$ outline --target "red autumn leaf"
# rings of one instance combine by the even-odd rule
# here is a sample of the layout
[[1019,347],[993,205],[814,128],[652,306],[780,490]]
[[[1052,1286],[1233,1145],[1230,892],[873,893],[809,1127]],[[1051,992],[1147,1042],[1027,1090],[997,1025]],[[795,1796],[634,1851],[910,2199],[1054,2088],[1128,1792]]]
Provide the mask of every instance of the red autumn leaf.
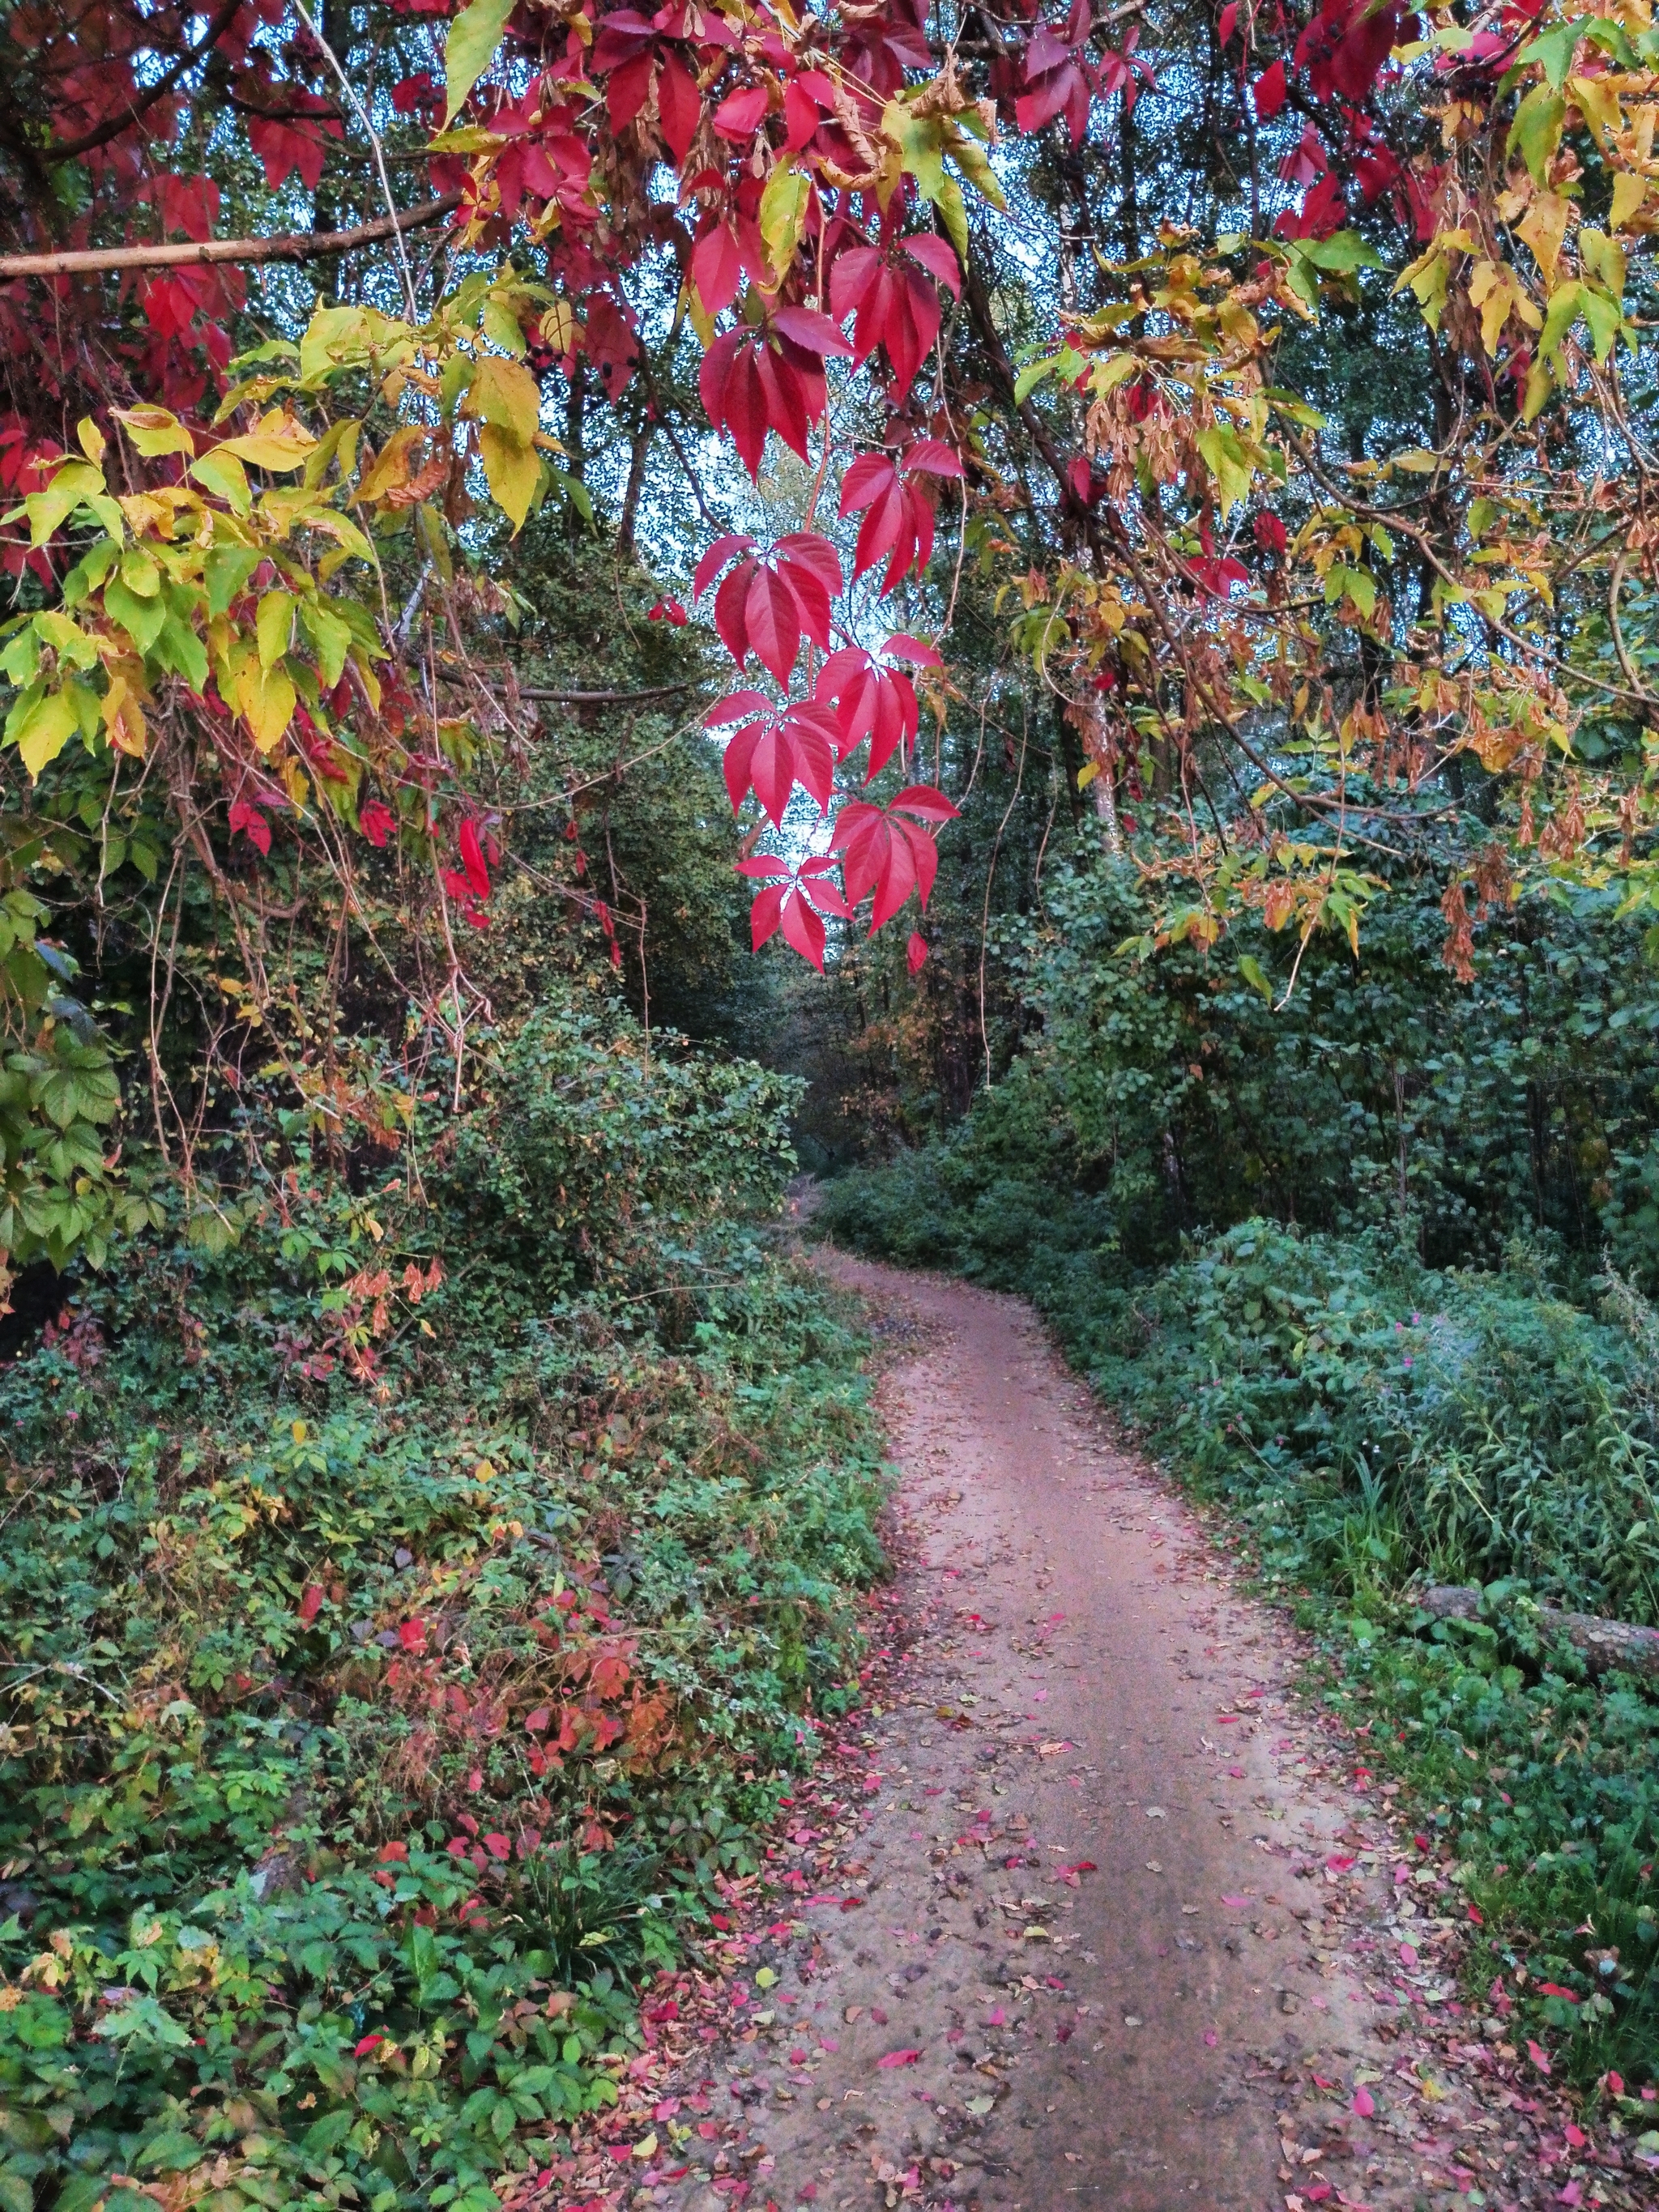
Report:
[[1239,10],[1239,0],[1227,0],[1218,18],[1217,29],[1218,45],[1224,49],[1231,42],[1237,25]]
[[875,452],[857,456],[843,478],[840,506],[842,516],[863,513],[854,555],[854,580],[884,559],[889,563],[881,586],[884,597],[913,568],[925,572],[933,551],[934,522],[932,505],[919,484],[906,480],[908,476],[946,474],[961,472],[960,461],[939,441],[922,441],[900,456]]
[[730,306],[736,297],[744,263],[736,233],[728,222],[715,220],[702,233],[692,248],[690,264],[690,277],[705,312],[712,318]]
[[751,549],[756,542],[750,536],[732,533],[720,536],[705,551],[699,560],[693,574],[692,587],[694,598],[701,598],[713,579],[736,553]]
[[727,430],[750,477],[757,478],[769,428],[804,460],[809,459],[806,441],[809,425],[823,415],[826,400],[823,360],[780,331],[762,328],[732,331],[716,339],[703,360],[699,376],[700,394],[712,426]]
[[750,142],[769,108],[769,94],[763,86],[740,88],[727,96],[714,112],[712,126],[717,135],[739,145]]
[[631,380],[639,356],[639,342],[633,321],[632,311],[602,292],[590,301],[582,343],[584,350],[598,372],[605,398],[615,399]]
[[[836,702],[839,758],[845,760],[867,737],[871,749],[866,781],[878,774],[896,750],[907,754],[915,740],[920,713],[914,684],[907,675],[890,670],[861,648],[849,647],[827,659],[815,689],[815,697]],[[882,649],[884,655],[893,655],[896,647],[913,649],[906,657],[932,656],[932,650],[910,639],[893,638]]]
[[379,849],[386,847],[396,826],[396,820],[390,808],[380,800],[370,799],[361,805],[358,813],[358,825],[361,832],[370,844]]
[[837,323],[854,314],[852,356],[857,367],[880,345],[884,348],[900,392],[907,391],[938,335],[941,316],[937,290],[928,276],[939,276],[928,248],[942,248],[949,265],[953,290],[959,291],[959,275],[951,250],[944,240],[905,240],[901,253],[889,255],[875,246],[844,249],[835,260],[830,278],[831,304]]
[[675,627],[685,626],[689,620],[687,611],[678,599],[669,597],[659,600],[648,611],[647,620],[653,622],[666,622]]
[[926,939],[918,932],[912,932],[907,942],[907,964],[909,973],[914,975],[919,973],[929,957],[929,948]]
[[1376,7],[1372,0],[1324,0],[1324,5],[1303,29],[1295,51],[1296,65],[1308,70],[1310,88],[1316,99],[1359,103],[1368,96],[1401,32],[1407,13],[1400,5]]
[[498,1861],[506,1861],[511,1856],[511,1847],[508,1838],[499,1832],[485,1832],[482,1839],[485,1848],[491,1856]]
[[[832,599],[844,586],[839,558],[830,543],[816,533],[794,532],[780,540],[765,562],[745,557],[727,571],[715,595],[714,615],[717,631],[739,667],[752,650],[781,685],[786,684],[798,658],[802,631],[823,650],[830,648]],[[726,559],[753,546],[752,538],[733,535],[721,538],[699,561],[693,588],[700,596]]]
[[942,794],[930,787],[913,786],[902,792],[886,810],[865,801],[851,801],[840,810],[832,836],[832,847],[842,854],[845,895],[854,908],[867,896],[872,896],[871,935],[903,906],[914,890],[923,912],[937,872],[938,855],[933,839],[917,822],[950,820],[957,811]]
[[371,2033],[357,2042],[354,2047],[354,2057],[361,2059],[389,2040],[383,2033]]
[[417,1618],[404,1621],[397,1630],[398,1640],[404,1650],[412,1653],[424,1652],[427,1647],[427,1635],[426,1624]]
[[917,2063],[922,2055],[920,2050],[915,2049],[896,2050],[884,2055],[877,2061],[878,2069],[898,2069]]
[[1257,82],[1255,88],[1255,106],[1258,120],[1271,121],[1282,111],[1287,97],[1287,88],[1285,66],[1282,58],[1274,62]]
[[325,1593],[320,1586],[313,1583],[305,1589],[298,1609],[299,1619],[307,1626],[313,1622],[323,1602]]
[[1263,553],[1276,558],[1283,557],[1287,549],[1288,536],[1285,526],[1279,517],[1266,511],[1255,517],[1253,532],[1257,545]]
[[257,806],[246,800],[239,799],[233,803],[229,810],[229,828],[233,836],[241,834],[264,855],[269,855],[271,845],[271,831],[268,820]]
[[279,190],[290,174],[296,172],[307,190],[315,191],[320,183],[326,150],[326,136],[341,137],[343,129],[338,120],[277,120],[250,116],[246,127],[250,147],[263,166],[267,186],[273,191]]
[[491,894],[491,881],[477,824],[469,818],[461,823],[459,833],[459,845],[467,886],[472,898],[480,902],[487,901]]
[[671,52],[663,55],[657,76],[657,98],[662,135],[679,165],[684,163],[690,151],[702,108],[696,77],[678,56]]
[[722,766],[734,813],[750,788],[774,824],[781,827],[793,789],[798,781],[816,799],[821,812],[827,810],[833,787],[836,726],[832,710],[816,701],[793,705],[775,713],[759,695],[750,692],[721,702],[707,719],[738,720],[737,712],[727,712],[739,698],[757,701],[759,711],[739,728],[727,744]]

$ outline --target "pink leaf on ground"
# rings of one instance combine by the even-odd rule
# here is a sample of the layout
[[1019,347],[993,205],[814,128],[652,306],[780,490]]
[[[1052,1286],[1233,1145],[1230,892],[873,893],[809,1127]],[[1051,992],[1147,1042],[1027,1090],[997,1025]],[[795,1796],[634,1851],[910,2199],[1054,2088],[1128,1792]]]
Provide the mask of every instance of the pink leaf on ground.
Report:
[[1351,2110],[1360,2118],[1370,2118],[1374,2117],[1376,2109],[1374,2100],[1368,2089],[1362,2086],[1356,2090],[1351,2102]]
[[892,2051],[882,2057],[877,2063],[878,2069],[895,2069],[911,2065],[919,2062],[922,2053],[918,2050],[910,2049]]

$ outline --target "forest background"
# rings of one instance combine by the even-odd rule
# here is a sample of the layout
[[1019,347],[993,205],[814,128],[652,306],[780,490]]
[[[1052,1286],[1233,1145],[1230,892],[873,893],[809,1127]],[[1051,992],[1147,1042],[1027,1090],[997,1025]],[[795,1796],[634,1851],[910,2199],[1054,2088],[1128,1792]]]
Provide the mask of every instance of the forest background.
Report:
[[[0,955],[6,1808],[0,1814],[0,2197],[13,2210],[141,2212],[156,2186],[253,2203],[489,2205],[605,2109],[650,2032],[650,1982],[751,1876],[817,1726],[858,1695],[858,1592],[880,1574],[883,1479],[854,1323],[771,1233],[785,1175],[811,1168],[838,1237],[1033,1297],[1077,1363],[1244,1536],[1255,1571],[1319,1632],[1319,1690],[1366,1739],[1471,1904],[1470,2002],[1640,2136],[1659,2080],[1654,1689],[1553,1643],[1540,1605],[1659,1626],[1659,926],[1653,918],[1652,224],[1659,47],[1645,8],[1074,6],[620,9],[412,0],[7,9],[1,95]],[[1434,1621],[1414,1601],[1431,1581],[1479,1587],[1474,1619]]]

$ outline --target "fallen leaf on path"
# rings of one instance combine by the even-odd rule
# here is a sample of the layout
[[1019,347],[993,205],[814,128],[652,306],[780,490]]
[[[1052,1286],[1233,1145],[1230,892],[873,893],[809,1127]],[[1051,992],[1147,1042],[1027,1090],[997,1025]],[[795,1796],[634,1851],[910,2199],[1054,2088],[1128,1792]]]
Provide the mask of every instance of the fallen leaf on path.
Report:
[[878,2069],[889,2069],[908,2066],[918,2063],[922,2054],[920,2050],[910,2049],[896,2051],[884,2055],[877,2061]]
[[1362,2087],[1356,2090],[1351,2102],[1351,2110],[1360,2118],[1368,2118],[1374,2117],[1376,2109],[1375,2102],[1367,2089]]

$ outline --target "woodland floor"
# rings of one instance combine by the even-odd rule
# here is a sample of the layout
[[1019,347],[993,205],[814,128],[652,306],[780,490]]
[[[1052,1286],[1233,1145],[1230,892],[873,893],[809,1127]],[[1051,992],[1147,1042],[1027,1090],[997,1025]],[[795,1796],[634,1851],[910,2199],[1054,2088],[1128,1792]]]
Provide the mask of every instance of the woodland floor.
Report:
[[1221,1530],[1204,1525],[1147,1463],[1123,1448],[1019,1301],[831,1255],[824,1266],[870,1303],[886,1352],[879,1394],[901,1480],[895,1534],[901,1563],[866,1706],[823,1757],[777,1840],[769,1884],[739,1899],[662,2050],[650,2154],[623,2200],[676,2208],[930,2205],[970,2212],[1042,2212],[1076,2203],[1119,2212],[1304,2212],[1307,2207],[1629,2206],[1659,2202],[1650,2176],[1568,2132],[1571,2115],[1502,2026],[1460,2005],[1455,1960],[1468,1906],[1398,1820],[1354,1742],[1296,1687],[1309,1650],[1283,1617],[1238,1593]]

